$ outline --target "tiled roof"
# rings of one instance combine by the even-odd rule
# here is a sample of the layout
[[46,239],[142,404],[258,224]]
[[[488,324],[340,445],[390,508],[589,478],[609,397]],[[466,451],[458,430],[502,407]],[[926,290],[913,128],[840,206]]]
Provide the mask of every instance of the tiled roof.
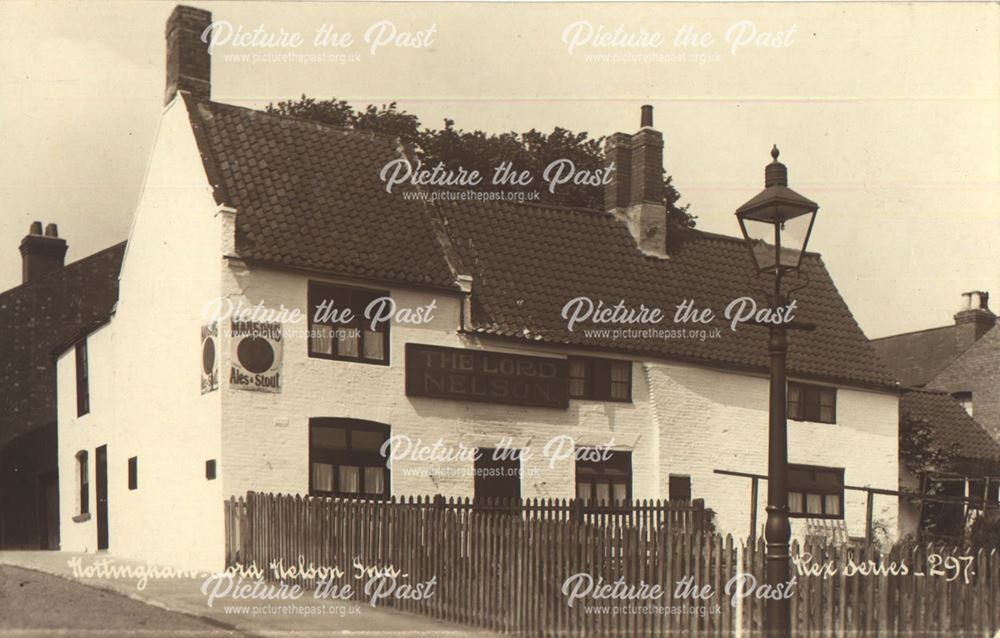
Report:
[[[455,286],[452,269],[473,275],[473,322],[476,331],[499,336],[633,352],[706,364],[764,371],[768,365],[766,328],[744,325],[732,333],[720,313],[731,300],[761,291],[764,282],[753,278],[750,256],[741,242],[733,238],[692,231],[674,231],[668,261],[641,254],[625,226],[607,213],[531,205],[469,202],[420,205],[386,192],[377,174],[386,161],[401,156],[392,139],[185,97],[208,174],[215,187],[218,201],[237,208],[238,249],[244,257],[274,264],[438,286]],[[819,256],[811,254],[803,258],[810,285],[798,293],[797,319],[817,325],[815,332],[792,331],[789,337],[789,371],[795,375],[883,387],[893,385],[893,378],[872,349],[831,280]],[[721,315],[712,326],[724,326],[722,338],[703,340],[669,338],[617,339],[585,336],[580,327],[570,333],[560,315],[564,303],[580,295],[607,302],[661,307],[669,313],[686,298]],[[673,329],[672,317],[656,327]]]
[[118,298],[118,277],[125,246],[123,242],[36,278],[0,294],[0,387],[5,388],[0,394],[0,445],[13,436],[56,421],[55,395],[56,374],[51,351],[87,327],[107,318]]
[[924,423],[930,426],[934,442],[945,449],[954,446],[957,453],[964,459],[1000,463],[1000,445],[966,411],[949,393],[923,390],[912,390],[904,393],[900,401],[900,418],[901,428],[913,427],[916,423]]
[[872,345],[889,368],[904,386],[924,386],[957,357],[959,353],[955,331],[955,325],[901,334],[872,340]]
[[[667,261],[640,253],[625,225],[606,213],[509,204],[448,203],[441,206],[448,230],[474,280],[474,320],[478,330],[494,334],[545,341],[647,353],[696,362],[762,370],[768,369],[767,328],[743,324],[732,332],[721,314],[730,301],[747,295],[762,299],[765,282],[752,276],[752,263],[743,242],[735,238],[694,231],[674,230]],[[818,254],[807,254],[802,262],[810,285],[795,294],[798,300],[796,320],[817,325],[813,332],[789,330],[788,367],[791,374],[875,385],[892,385],[892,377],[875,354],[832,281]],[[560,312],[566,302],[580,295],[614,304],[623,299],[628,306],[662,307],[670,316],[656,328],[685,327],[672,321],[673,308],[684,299],[692,299],[699,308],[713,308],[719,317],[710,325],[723,327],[723,336],[714,339],[664,338],[611,339],[584,335],[584,326],[568,331]]]
[[454,287],[454,281],[428,220],[424,204],[405,200],[385,191],[377,173],[388,160],[400,156],[397,141],[387,136],[358,133],[315,123],[184,96],[208,176],[215,188],[217,202],[237,209],[237,249],[243,257],[261,262],[439,287]]

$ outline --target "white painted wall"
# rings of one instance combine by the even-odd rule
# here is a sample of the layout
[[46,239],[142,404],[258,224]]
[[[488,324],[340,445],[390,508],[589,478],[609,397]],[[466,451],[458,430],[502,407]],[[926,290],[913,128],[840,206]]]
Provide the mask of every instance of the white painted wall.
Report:
[[[57,448],[59,483],[60,549],[67,551],[94,552],[97,546],[96,448],[113,438],[115,419],[114,368],[105,363],[94,366],[93,358],[106,362],[114,356],[110,325],[105,325],[89,335],[87,339],[88,358],[92,361],[88,368],[90,399],[90,411],[82,416],[77,416],[76,357],[75,347],[70,347],[57,358],[57,415],[59,426]],[[89,517],[85,520],[74,520],[80,513],[80,483],[76,455],[82,451],[87,451],[89,484]],[[109,447],[109,468],[115,465],[115,450]]]
[[[634,385],[633,404],[572,401],[568,410],[457,402],[404,396],[404,344],[409,342],[478,349],[482,345],[458,334],[461,298],[458,294],[410,291],[391,287],[388,292],[399,305],[413,307],[437,300],[434,322],[421,326],[392,325],[391,333],[391,366],[384,366],[309,358],[305,334],[288,334],[285,344],[283,386],[280,394],[261,393],[223,387],[223,460],[225,493],[238,495],[250,490],[301,493],[308,490],[308,421],[310,417],[351,417],[391,424],[393,436],[401,433],[430,445],[439,440],[450,446],[495,447],[503,437],[511,437],[514,447],[531,447],[536,457],[525,462],[522,497],[573,497],[573,459],[561,459],[551,468],[540,449],[555,434],[575,435],[584,445],[613,443],[616,449],[634,449],[633,465],[636,476],[651,477],[656,469],[655,446],[637,441],[651,436],[647,392],[641,382]],[[263,300],[268,308],[297,308],[306,313],[308,277],[297,274],[258,269],[249,274],[236,264],[226,287],[232,301],[253,305]],[[392,467],[393,494],[473,496],[471,466],[457,476],[442,468],[431,477],[433,468],[419,461],[401,460]],[[656,496],[656,482],[646,479],[633,485],[636,499]],[[545,356],[544,348],[515,348],[493,343],[489,349]],[[639,380],[641,372],[636,366],[632,374]]]
[[[719,530],[745,537],[749,534],[751,480],[714,474],[719,469],[767,475],[767,460],[769,383],[768,378],[679,365],[653,364],[648,367],[654,386],[654,397],[661,426],[661,457],[665,471],[692,475],[693,496],[706,499],[706,505],[716,510]],[[845,468],[845,484],[896,490],[898,445],[897,430],[898,399],[895,394],[840,387],[837,393],[837,424],[788,421],[788,462]],[[850,536],[865,535],[866,497],[863,492],[845,492],[845,520]],[[894,497],[876,497],[873,513],[895,533],[897,526],[897,505]],[[760,481],[758,499],[758,534],[766,518],[766,481]],[[798,537],[806,530],[802,519],[792,519],[793,535]]]
[[[221,457],[220,393],[200,393],[201,304],[219,294],[221,264],[222,223],[207,182],[184,105],[176,100],[164,113],[140,201],[135,214],[121,276],[119,304],[111,325],[103,330],[111,344],[90,350],[92,376],[114,378],[112,397],[102,400],[96,395],[94,419],[109,414],[110,425],[87,430],[64,445],[63,441],[76,424],[64,418],[68,387],[72,388],[72,366],[60,364],[60,480],[64,483],[73,476],[71,461],[62,452],[108,444],[109,476],[110,553],[178,567],[217,568],[222,566],[224,529],[221,482],[205,480],[205,460]],[[89,524],[74,524],[63,517],[63,548],[91,551]],[[138,490],[127,490],[127,458],[138,457]],[[72,498],[72,490],[61,490],[64,498]],[[104,401],[113,406],[105,413]]]
[[[693,494],[718,512],[718,529],[745,537],[749,532],[750,480],[714,475],[715,468],[767,474],[768,378],[682,365],[636,363],[633,367],[633,404],[572,400],[567,411],[405,397],[404,390],[404,346],[407,342],[563,356],[574,351],[540,346],[515,349],[511,343],[492,339],[485,343],[458,334],[461,301],[459,296],[394,289],[389,292],[400,306],[419,306],[437,299],[436,322],[421,327],[392,326],[390,367],[308,358],[305,336],[289,336],[284,347],[284,387],[279,395],[223,389],[225,493],[238,495],[250,490],[302,493],[308,490],[308,419],[323,416],[369,419],[391,425],[393,435],[402,434],[431,444],[439,440],[454,447],[493,447],[503,435],[535,450],[535,458],[525,462],[522,496],[571,498],[574,494],[574,461],[569,458],[551,465],[540,449],[553,435],[573,435],[583,446],[613,441],[616,448],[633,450],[633,498],[666,498],[670,473],[692,476]],[[840,387],[836,425],[789,421],[789,462],[845,468],[846,483],[895,490],[897,475],[897,397],[893,394]],[[252,306],[263,299],[266,307],[306,309],[308,276],[267,270],[250,270],[236,263],[225,287],[232,299]],[[471,496],[474,488],[469,466],[463,476],[450,476],[443,468],[432,479],[433,464],[399,460],[392,471],[393,494]],[[864,535],[865,494],[848,491],[845,497],[847,532],[857,536]],[[894,498],[876,496],[875,513],[895,535],[897,510]],[[763,523],[767,484],[761,481],[758,530]],[[801,521],[792,521],[797,535],[806,529]]]

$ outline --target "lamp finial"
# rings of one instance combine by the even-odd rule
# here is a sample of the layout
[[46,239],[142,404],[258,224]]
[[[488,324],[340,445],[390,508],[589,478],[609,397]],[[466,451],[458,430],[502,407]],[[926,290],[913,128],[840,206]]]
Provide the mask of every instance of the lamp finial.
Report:
[[773,145],[770,153],[773,159],[771,163],[765,167],[765,187],[778,186],[788,186],[788,180],[787,167],[777,160],[780,153],[776,145]]

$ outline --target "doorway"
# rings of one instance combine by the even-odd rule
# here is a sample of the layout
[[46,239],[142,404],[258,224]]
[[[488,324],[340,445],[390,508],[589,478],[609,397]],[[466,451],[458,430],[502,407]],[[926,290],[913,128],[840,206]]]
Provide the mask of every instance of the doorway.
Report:
[[108,515],[108,495],[107,472],[107,445],[96,448],[96,492],[97,514],[97,550],[107,550],[109,546]]
[[477,448],[479,453],[474,463],[474,503],[480,507],[487,505],[515,508],[521,505],[521,450],[511,449]]
[[59,550],[59,519],[58,486],[58,475],[56,469],[39,475],[38,482],[38,499],[36,512],[38,520],[38,549]]

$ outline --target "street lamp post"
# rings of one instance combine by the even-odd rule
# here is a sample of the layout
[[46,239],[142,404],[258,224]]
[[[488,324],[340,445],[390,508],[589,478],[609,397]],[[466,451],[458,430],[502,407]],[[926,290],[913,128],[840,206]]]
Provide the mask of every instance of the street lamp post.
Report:
[[[782,291],[782,279],[785,274],[798,270],[809,239],[818,205],[788,188],[787,169],[778,159],[779,152],[776,146],[771,151],[773,161],[765,168],[765,189],[738,209],[736,215],[758,273],[773,276],[772,308],[778,308],[786,304]],[[766,582],[772,589],[789,581],[790,563],[789,539],[791,534],[788,509],[787,484],[786,358],[787,348],[787,329],[783,323],[769,326],[768,348],[770,363],[767,515],[764,533],[766,545]],[[768,636],[790,636],[791,622],[788,598],[770,599],[765,604],[765,629]]]

